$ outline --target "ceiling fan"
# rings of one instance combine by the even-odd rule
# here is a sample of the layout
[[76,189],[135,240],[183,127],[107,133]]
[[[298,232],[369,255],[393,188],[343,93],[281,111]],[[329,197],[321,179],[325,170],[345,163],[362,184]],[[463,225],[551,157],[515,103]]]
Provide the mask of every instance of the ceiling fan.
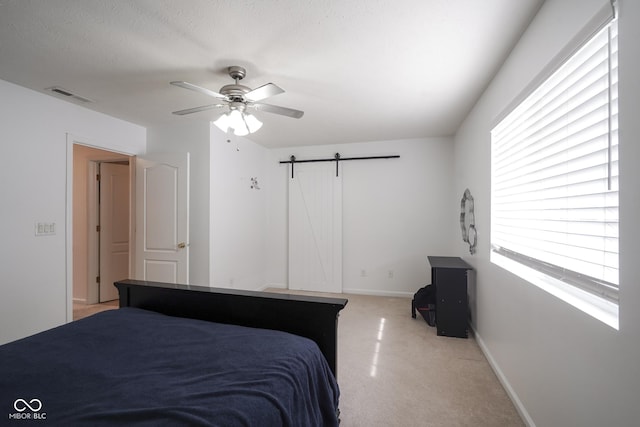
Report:
[[231,127],[236,135],[242,136],[256,131],[263,125],[259,120],[247,112],[248,108],[294,118],[301,118],[305,112],[299,110],[263,103],[259,101],[284,92],[284,90],[272,83],[268,83],[257,88],[253,89],[238,83],[246,76],[246,70],[239,66],[229,66],[228,71],[229,76],[236,82],[224,86],[217,92],[183,81],[171,81],[172,85],[195,91],[217,99],[221,102],[177,111],[172,114],[184,115],[228,106],[229,111],[213,122],[226,133]]

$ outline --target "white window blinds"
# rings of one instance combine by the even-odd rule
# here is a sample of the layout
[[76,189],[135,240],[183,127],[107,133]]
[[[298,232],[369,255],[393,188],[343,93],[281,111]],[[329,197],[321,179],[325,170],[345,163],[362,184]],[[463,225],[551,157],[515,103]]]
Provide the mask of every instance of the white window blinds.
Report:
[[573,55],[492,130],[492,213],[491,242],[493,251],[614,302],[618,301],[618,170],[617,21],[612,21]]

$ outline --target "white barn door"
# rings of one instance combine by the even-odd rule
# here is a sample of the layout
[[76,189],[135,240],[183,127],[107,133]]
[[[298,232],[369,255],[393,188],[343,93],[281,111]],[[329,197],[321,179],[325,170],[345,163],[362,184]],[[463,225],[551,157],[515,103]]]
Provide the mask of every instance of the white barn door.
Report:
[[336,177],[336,164],[332,162],[320,162],[316,163],[296,163],[294,169],[294,178],[289,173],[289,289],[341,293],[342,289],[342,182],[341,173]]

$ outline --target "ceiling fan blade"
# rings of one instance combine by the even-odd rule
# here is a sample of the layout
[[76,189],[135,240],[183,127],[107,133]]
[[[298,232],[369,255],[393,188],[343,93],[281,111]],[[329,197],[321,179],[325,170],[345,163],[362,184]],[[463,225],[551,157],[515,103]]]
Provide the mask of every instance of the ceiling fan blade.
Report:
[[257,103],[252,105],[255,108],[260,111],[262,111],[277,114],[297,119],[302,117],[305,113],[302,111],[293,109],[274,105],[268,104]]
[[209,105],[201,106],[172,112],[172,114],[179,115],[183,115],[204,111],[225,106],[225,104],[211,104]]
[[268,83],[264,85],[252,90],[244,95],[247,100],[254,102],[279,94],[285,91],[273,83]]
[[220,99],[227,100],[227,97],[224,95],[202,87],[187,82],[181,81],[173,81],[169,84],[183,88],[195,91],[212,97]]

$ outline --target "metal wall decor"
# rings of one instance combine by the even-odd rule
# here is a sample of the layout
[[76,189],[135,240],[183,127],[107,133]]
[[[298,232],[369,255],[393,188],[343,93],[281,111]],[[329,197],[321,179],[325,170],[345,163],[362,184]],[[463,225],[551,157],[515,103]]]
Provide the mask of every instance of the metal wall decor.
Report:
[[466,189],[461,200],[460,223],[463,241],[469,244],[469,251],[472,255],[476,253],[477,234],[475,226],[474,201],[469,189]]

